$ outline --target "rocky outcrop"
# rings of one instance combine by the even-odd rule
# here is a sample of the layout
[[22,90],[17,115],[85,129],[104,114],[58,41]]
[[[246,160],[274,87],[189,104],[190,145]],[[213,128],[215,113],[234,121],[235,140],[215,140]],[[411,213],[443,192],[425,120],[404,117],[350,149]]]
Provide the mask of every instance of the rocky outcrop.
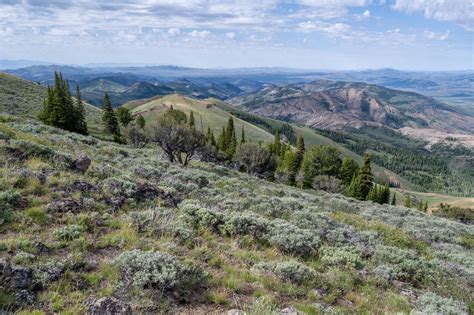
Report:
[[92,303],[89,307],[87,314],[90,315],[132,315],[132,310],[129,304],[128,304],[113,297],[105,297],[97,300]]

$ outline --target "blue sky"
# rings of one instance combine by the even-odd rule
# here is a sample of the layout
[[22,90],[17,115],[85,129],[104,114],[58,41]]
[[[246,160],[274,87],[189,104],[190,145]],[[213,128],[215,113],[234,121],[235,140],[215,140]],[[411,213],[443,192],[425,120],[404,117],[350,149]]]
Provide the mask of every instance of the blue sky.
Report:
[[279,66],[312,69],[361,69],[386,67],[416,70],[474,69],[474,0],[239,0],[235,1],[191,0],[24,0],[0,0],[0,59],[30,59],[61,63],[81,64],[94,63],[167,64],[197,67],[242,67]]

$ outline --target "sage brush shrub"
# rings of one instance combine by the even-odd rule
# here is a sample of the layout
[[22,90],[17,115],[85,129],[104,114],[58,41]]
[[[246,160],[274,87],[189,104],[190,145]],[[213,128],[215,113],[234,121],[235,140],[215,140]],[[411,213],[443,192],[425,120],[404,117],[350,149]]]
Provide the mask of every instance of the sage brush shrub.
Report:
[[113,264],[118,267],[123,281],[126,286],[131,286],[144,289],[155,289],[162,292],[167,291],[176,291],[182,294],[188,294],[202,282],[205,277],[205,273],[196,267],[183,263],[175,257],[165,253],[159,252],[150,252],[134,250],[123,253],[113,260]]
[[223,229],[228,235],[250,235],[254,237],[259,238],[263,236],[267,232],[267,228],[269,225],[269,221],[266,219],[250,211],[247,211],[242,213],[238,213],[232,216],[227,220],[225,225]]
[[466,306],[463,302],[456,301],[450,298],[445,298],[431,292],[426,292],[419,296],[416,302],[416,309],[411,313],[418,315],[427,314],[458,315],[464,314],[468,315],[468,311]]
[[307,283],[315,279],[316,273],[313,269],[303,264],[296,261],[287,261],[283,262],[279,262],[261,263],[254,265],[253,269],[260,272],[267,273],[274,275],[284,281],[288,281],[297,284],[302,284]]
[[352,246],[330,247],[324,246],[320,248],[321,261],[326,264],[332,266],[337,266],[347,268],[363,269],[364,263],[362,259],[360,250],[356,247]]
[[265,236],[270,244],[277,247],[284,252],[292,254],[305,255],[313,254],[320,246],[320,241],[319,237],[311,232],[310,230],[302,229],[284,220],[276,219],[271,222],[268,233]]
[[60,241],[71,241],[77,238],[82,234],[83,228],[83,227],[79,225],[73,224],[74,225],[70,225],[63,227],[55,229],[53,233],[56,238]]
[[376,249],[372,258],[373,262],[379,265],[377,271],[386,277],[388,276],[390,280],[394,279],[411,283],[416,286],[433,278],[434,272],[434,266],[423,258],[417,255],[415,252],[401,249],[397,247],[387,246],[381,245]]

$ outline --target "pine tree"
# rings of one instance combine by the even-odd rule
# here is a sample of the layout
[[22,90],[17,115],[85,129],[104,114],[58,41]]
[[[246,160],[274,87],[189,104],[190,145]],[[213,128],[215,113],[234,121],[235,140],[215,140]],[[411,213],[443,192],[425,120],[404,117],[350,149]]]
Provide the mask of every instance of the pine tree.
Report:
[[396,205],[396,195],[394,191],[391,203],[391,205]]
[[119,142],[121,137],[118,122],[109,99],[108,93],[105,93],[104,99],[103,102],[103,112],[102,119],[105,125],[105,131],[110,134],[114,137],[114,141]]
[[273,152],[277,157],[281,155],[281,141],[280,130],[278,129],[275,133],[273,148]]
[[235,153],[237,145],[237,141],[235,131],[234,125],[234,121],[232,116],[230,116],[228,122],[225,132],[225,140],[224,147],[222,151],[226,152],[228,158],[231,159]]
[[407,195],[404,202],[404,206],[408,208],[411,208],[412,206],[412,204],[411,199],[409,195]]
[[305,151],[306,151],[304,139],[301,134],[299,134],[297,140],[296,147],[296,151],[295,166],[296,170],[299,170],[300,167],[304,156]]
[[127,127],[132,120],[133,122],[133,118],[131,112],[128,108],[124,107],[119,107],[115,112],[115,114],[119,122],[125,127]]
[[82,134],[87,135],[88,131],[87,124],[85,120],[85,111],[80,92],[80,89],[78,84],[76,84],[76,96],[75,94],[76,100],[75,112],[76,116],[76,128],[75,128],[77,132]]
[[378,186],[373,186],[370,190],[366,197],[367,202],[368,201],[371,201],[379,203],[379,195]]
[[388,204],[390,200],[390,190],[388,184],[387,184],[383,186],[380,191],[380,195],[379,199],[381,204]]
[[195,130],[195,121],[193,111],[190,112],[189,127],[194,130]]
[[353,159],[348,157],[344,157],[342,162],[341,173],[341,178],[344,184],[344,185],[349,186],[353,177],[358,171],[359,167],[357,163]]
[[146,123],[144,117],[141,115],[140,114],[136,120],[138,126],[142,129],[144,128]]
[[428,212],[428,203],[426,200],[423,206],[423,210],[424,212]]
[[216,143],[213,132],[211,130],[210,126],[208,126],[206,137],[205,139],[206,143],[207,143],[215,147],[216,145]]
[[365,200],[371,189],[373,185],[373,176],[371,172],[371,158],[369,154],[364,154],[364,165],[360,169],[357,176],[351,182],[350,187],[348,190],[348,196],[361,200]]
[[217,145],[219,150],[225,152],[227,148],[226,145],[226,129],[223,127],[221,132],[218,138]]
[[280,181],[285,183],[289,185],[294,185],[296,177],[297,170],[296,165],[296,153],[292,150],[291,146],[287,146],[278,164],[276,171],[276,175],[280,180]]
[[244,144],[246,142],[245,135],[244,126],[242,125],[241,135],[241,139],[240,144]]

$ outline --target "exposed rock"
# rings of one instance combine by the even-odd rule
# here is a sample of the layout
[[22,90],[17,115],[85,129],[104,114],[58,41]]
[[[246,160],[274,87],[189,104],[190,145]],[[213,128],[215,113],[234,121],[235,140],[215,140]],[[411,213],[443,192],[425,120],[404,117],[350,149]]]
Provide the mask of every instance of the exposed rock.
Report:
[[24,289],[28,287],[29,287],[32,282],[33,278],[33,274],[31,269],[26,267],[18,266],[11,266],[10,275],[9,273],[10,281],[10,286],[15,289]]
[[101,189],[97,186],[84,181],[75,181],[72,185],[68,187],[68,190],[72,192],[74,191],[89,192],[99,192],[100,190]]
[[117,196],[119,197],[112,197],[106,201],[110,206],[111,204],[111,208],[110,210],[111,212],[115,212],[119,210],[125,203],[127,199],[128,198],[126,198],[122,196]]
[[81,173],[85,173],[89,167],[91,163],[91,159],[85,155],[83,154],[81,154],[76,160],[72,161],[71,166],[70,164],[71,169],[72,169]]
[[83,201],[82,199],[76,200],[72,198],[65,198],[61,199],[58,199],[54,200],[49,204],[47,208],[48,212],[56,213],[60,213],[69,212],[76,213],[80,211],[83,207]]
[[30,305],[34,304],[36,299],[36,295],[32,292],[27,290],[21,290],[14,293],[15,304],[19,306],[23,306]]
[[283,315],[298,315],[298,313],[293,307],[289,307],[281,310],[276,314]]
[[132,315],[132,310],[130,305],[117,299],[113,297],[105,297],[97,300],[89,307],[87,314],[92,315]]
[[8,265],[7,261],[0,259],[0,278],[4,277],[6,275],[8,267]]
[[227,315],[246,315],[246,313],[244,311],[236,309],[232,309],[228,311],[227,310]]
[[172,195],[159,188],[158,188],[147,183],[141,183],[137,185],[134,195],[134,199],[139,202],[144,200],[151,199],[158,197],[160,197],[168,206],[175,207],[177,206],[178,202]]

